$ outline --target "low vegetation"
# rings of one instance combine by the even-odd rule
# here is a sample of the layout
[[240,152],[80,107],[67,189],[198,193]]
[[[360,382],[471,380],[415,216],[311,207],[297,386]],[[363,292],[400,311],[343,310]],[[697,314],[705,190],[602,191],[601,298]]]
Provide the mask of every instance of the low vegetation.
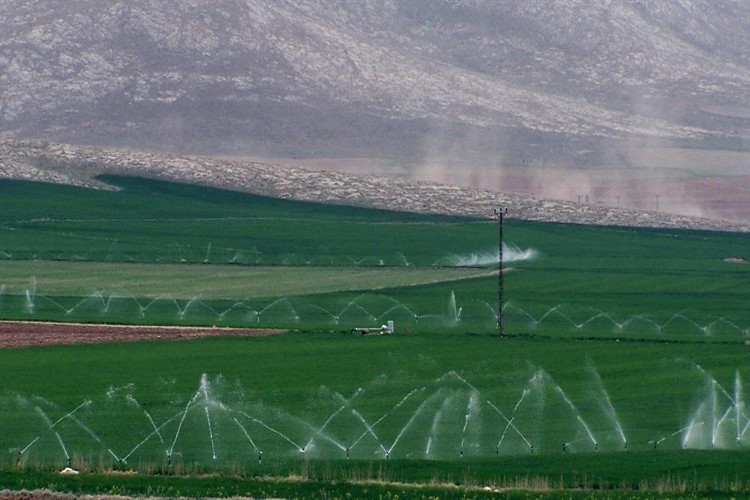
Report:
[[[747,407],[748,268],[724,259],[743,257],[750,237],[741,234],[572,226],[511,221],[506,224],[505,339],[497,338],[496,223],[491,220],[444,218],[288,202],[140,179],[110,178],[124,190],[107,193],[44,185],[7,182],[0,228],[0,314],[7,319],[285,327],[291,332],[277,337],[204,339],[195,341],[43,347],[0,351],[4,375],[0,403],[0,426],[14,431],[0,435],[2,483],[13,489],[51,487],[62,491],[164,495],[367,496],[489,496],[507,488],[551,494],[582,488],[584,492],[716,495],[747,491],[750,412]],[[350,335],[352,327],[375,327],[394,319],[394,335]],[[70,479],[53,473],[69,464],[87,474]],[[27,199],[40,200],[33,208],[22,206]]]

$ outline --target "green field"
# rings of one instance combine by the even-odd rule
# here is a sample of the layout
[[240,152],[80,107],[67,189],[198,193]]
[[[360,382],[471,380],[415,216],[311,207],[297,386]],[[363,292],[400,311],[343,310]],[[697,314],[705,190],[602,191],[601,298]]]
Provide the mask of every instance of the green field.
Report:
[[[743,465],[750,459],[750,412],[747,408],[750,268],[737,259],[746,256],[750,236],[742,234],[593,227],[508,221],[506,225],[505,339],[497,339],[496,223],[490,220],[439,217],[301,203],[149,180],[110,177],[120,191],[105,192],[21,182],[0,181],[0,316],[4,319],[241,326],[281,326],[292,331],[279,337],[34,348],[0,351],[3,374],[0,421],[0,463],[9,484],[33,484],[34,470],[58,469],[69,463],[86,471],[135,470],[147,474],[217,472],[258,478],[304,475],[310,484],[382,478],[392,482],[476,485],[522,485],[524,477],[555,488],[656,489],[661,480],[673,491],[747,491],[750,476]],[[349,336],[351,327],[378,326],[390,319],[397,325],[394,336]],[[80,488],[99,491],[93,479]]]

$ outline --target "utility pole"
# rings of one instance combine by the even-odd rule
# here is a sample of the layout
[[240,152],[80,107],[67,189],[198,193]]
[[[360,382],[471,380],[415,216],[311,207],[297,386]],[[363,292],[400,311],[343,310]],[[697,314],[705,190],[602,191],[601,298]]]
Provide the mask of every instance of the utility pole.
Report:
[[503,311],[504,295],[503,248],[503,219],[507,212],[507,207],[501,207],[493,209],[495,215],[498,219],[498,300],[497,323],[498,334],[500,338],[504,337],[504,315]]

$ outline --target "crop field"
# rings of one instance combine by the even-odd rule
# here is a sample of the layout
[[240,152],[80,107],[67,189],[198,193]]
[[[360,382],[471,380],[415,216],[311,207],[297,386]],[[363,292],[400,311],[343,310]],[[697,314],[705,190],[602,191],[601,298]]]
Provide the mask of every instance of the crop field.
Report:
[[[279,336],[1,349],[0,429],[0,464],[8,484],[21,484],[68,465],[92,473],[124,468],[146,474],[223,472],[254,477],[302,475],[314,482],[381,478],[393,482],[508,486],[530,476],[553,488],[648,488],[669,477],[671,491],[746,491],[750,484],[750,411],[745,403],[749,395],[750,267],[745,260],[750,236],[741,234],[593,227],[507,221],[505,225],[505,339],[497,337],[497,221],[463,219],[301,203],[142,179],[109,177],[120,190],[106,192],[12,181],[0,182],[0,319],[139,324],[282,327],[291,331]],[[350,335],[354,327],[378,327],[391,319],[395,324],[394,335]]]

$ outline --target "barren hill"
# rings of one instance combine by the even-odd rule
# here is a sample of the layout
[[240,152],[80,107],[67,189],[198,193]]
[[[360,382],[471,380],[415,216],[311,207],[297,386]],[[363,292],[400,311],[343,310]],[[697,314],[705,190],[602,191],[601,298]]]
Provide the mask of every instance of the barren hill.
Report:
[[625,165],[633,162],[627,151],[653,143],[705,148],[747,150],[750,133],[750,108],[746,102],[750,83],[750,3],[740,0],[611,0],[591,3],[580,0],[219,0],[139,0],[104,2],[97,0],[0,0],[0,134],[7,138],[31,138],[199,153],[404,156],[452,154],[514,164]]

